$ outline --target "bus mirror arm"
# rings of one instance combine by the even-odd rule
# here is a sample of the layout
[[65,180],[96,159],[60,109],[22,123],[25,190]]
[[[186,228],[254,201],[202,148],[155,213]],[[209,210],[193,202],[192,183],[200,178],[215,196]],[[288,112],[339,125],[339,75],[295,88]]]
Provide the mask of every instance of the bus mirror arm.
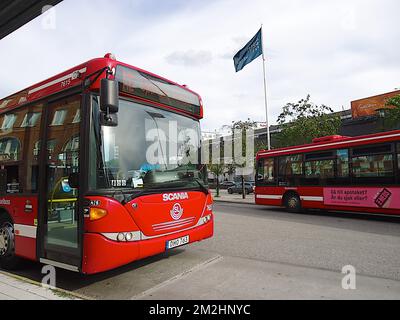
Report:
[[116,127],[118,126],[118,114],[114,113],[100,112],[100,122],[101,126]]

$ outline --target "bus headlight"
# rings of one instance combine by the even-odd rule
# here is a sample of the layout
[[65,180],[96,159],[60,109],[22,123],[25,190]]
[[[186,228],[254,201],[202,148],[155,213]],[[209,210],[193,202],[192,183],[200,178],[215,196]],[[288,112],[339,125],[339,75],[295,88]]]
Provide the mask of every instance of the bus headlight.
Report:
[[203,223],[205,224],[209,222],[210,220],[211,222],[212,216],[210,215],[206,215],[208,216],[203,217]]
[[89,216],[91,221],[95,221],[101,219],[107,215],[108,214],[107,210],[102,209],[98,208],[90,208]]
[[124,233],[120,233],[117,235],[117,239],[119,242],[123,242],[125,239],[125,234]]
[[129,242],[130,241],[133,239],[133,234],[129,232],[127,234],[126,232],[125,239],[125,240]]

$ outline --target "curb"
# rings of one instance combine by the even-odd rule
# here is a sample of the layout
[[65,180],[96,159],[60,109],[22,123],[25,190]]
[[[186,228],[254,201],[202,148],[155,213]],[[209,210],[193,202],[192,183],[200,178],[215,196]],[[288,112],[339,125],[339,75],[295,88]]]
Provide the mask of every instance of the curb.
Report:
[[[58,288],[49,288],[54,294],[70,296],[70,297],[81,300],[95,300],[95,299],[76,293],[64,289]],[[41,283],[40,283],[36,281],[19,275],[17,275],[0,270],[0,274],[2,274],[11,278],[33,285],[44,288]]]

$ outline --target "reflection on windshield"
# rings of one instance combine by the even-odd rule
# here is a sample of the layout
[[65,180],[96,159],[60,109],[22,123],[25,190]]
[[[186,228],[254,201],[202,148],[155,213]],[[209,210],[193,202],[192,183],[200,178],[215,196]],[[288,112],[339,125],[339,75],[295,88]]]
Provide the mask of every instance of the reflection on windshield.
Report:
[[199,121],[163,110],[126,101],[121,99],[118,117],[118,127],[100,127],[97,120],[98,116],[97,106],[93,111],[94,124],[91,135],[92,140],[90,154],[91,189],[128,188],[137,189],[179,187],[199,187],[199,180],[202,184],[206,183],[206,171],[205,166],[199,164],[201,140]]

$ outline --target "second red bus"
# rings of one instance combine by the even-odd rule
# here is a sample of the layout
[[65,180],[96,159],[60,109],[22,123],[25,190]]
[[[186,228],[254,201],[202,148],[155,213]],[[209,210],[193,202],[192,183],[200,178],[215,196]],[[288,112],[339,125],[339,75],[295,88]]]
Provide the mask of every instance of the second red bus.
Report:
[[383,133],[354,137],[333,136],[315,139],[312,144],[291,147],[259,152],[257,156],[257,166],[255,198],[257,204],[264,205],[286,207],[287,211],[298,212],[304,209],[320,209],[336,211],[347,211],[394,215],[399,215],[400,211],[400,131],[392,131]]

